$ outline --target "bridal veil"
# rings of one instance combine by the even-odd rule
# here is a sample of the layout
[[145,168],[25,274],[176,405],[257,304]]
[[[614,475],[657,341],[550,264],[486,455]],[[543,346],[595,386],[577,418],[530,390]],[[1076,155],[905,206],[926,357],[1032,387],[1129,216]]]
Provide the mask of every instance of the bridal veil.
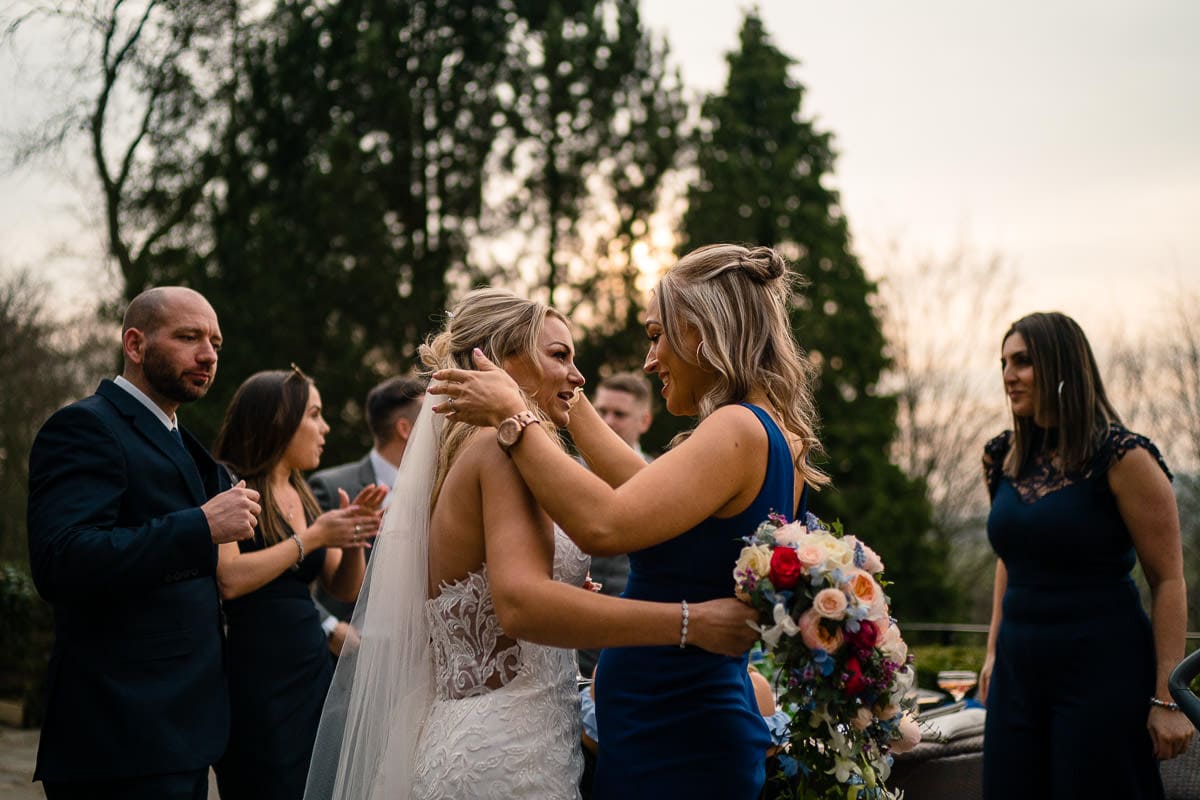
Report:
[[427,597],[430,498],[436,470],[441,418],[432,411],[437,399],[427,394],[406,448],[352,618],[352,633],[347,637],[321,717],[304,796],[305,800],[402,800],[411,792],[418,741],[434,694],[425,605]]

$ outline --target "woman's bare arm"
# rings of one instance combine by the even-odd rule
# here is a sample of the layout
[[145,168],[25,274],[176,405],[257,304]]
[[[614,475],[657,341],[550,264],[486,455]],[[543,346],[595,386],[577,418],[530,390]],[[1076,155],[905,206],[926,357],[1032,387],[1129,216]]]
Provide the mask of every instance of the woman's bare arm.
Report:
[[[1168,480],[1150,453],[1136,447],[1111,467],[1107,476],[1121,515],[1129,531],[1151,591],[1152,603],[1151,616],[1157,665],[1155,696],[1169,701],[1168,679],[1171,672],[1183,657],[1187,615],[1180,528],[1176,502]],[[1148,707],[1148,724],[1157,757],[1163,759],[1174,757],[1186,750],[1193,732],[1192,725],[1182,713],[1157,707]]]
[[[478,457],[489,581],[497,615],[504,632],[515,638],[561,647],[600,647],[679,644],[681,629],[681,604],[645,602],[604,596],[553,580],[554,536],[550,520],[539,509],[514,466],[494,444],[483,442]],[[709,651],[738,656],[755,642],[758,634],[746,624],[757,616],[753,610],[733,599],[690,604],[688,642]]]

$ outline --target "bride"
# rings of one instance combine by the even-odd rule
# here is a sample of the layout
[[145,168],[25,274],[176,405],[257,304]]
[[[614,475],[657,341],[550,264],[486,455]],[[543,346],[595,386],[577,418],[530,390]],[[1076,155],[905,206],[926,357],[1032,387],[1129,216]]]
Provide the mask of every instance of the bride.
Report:
[[[755,640],[752,610],[730,598],[692,604],[684,621],[680,604],[617,599],[584,590],[589,560],[539,508],[505,450],[506,432],[436,418],[426,400],[407,449],[352,622],[360,637],[343,651],[324,711],[304,797],[343,799],[577,797],[581,766],[579,705],[572,648],[679,644],[682,626],[689,642],[716,653],[740,656]],[[575,394],[585,381],[575,366],[573,340],[566,319],[557,311],[498,289],[478,289],[467,294],[450,315],[445,329],[421,348],[422,361],[431,369],[470,367],[476,348],[504,369],[522,389],[530,413],[521,421],[554,430],[567,424]]]

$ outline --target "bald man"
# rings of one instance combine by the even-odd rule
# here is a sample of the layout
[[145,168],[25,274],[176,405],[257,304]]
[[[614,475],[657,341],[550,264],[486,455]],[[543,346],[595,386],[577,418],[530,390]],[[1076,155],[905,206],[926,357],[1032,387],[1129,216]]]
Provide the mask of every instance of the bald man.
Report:
[[214,379],[222,339],[215,311],[199,293],[180,287],[159,287],[140,294],[129,304],[122,328],[123,372],[114,380],[103,380],[94,395],[57,411],[40,430],[30,454],[28,521],[30,561],[36,587],[54,609],[55,635],[47,683],[47,702],[34,779],[42,781],[48,799],[85,798],[200,800],[207,797],[207,768],[223,754],[229,734],[228,701],[222,662],[222,631],[215,571],[218,544],[251,537],[259,510],[257,493],[231,481],[197,440],[178,426],[177,409],[204,396]]

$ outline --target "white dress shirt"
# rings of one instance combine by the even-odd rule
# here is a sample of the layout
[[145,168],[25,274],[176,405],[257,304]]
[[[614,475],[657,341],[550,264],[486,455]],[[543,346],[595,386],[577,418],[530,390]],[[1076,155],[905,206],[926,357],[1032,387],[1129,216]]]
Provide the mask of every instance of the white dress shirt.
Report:
[[150,398],[134,384],[122,376],[117,376],[114,380],[115,384],[123,389],[150,410],[161,423],[171,432],[178,427],[175,416],[168,417],[164,411]]

